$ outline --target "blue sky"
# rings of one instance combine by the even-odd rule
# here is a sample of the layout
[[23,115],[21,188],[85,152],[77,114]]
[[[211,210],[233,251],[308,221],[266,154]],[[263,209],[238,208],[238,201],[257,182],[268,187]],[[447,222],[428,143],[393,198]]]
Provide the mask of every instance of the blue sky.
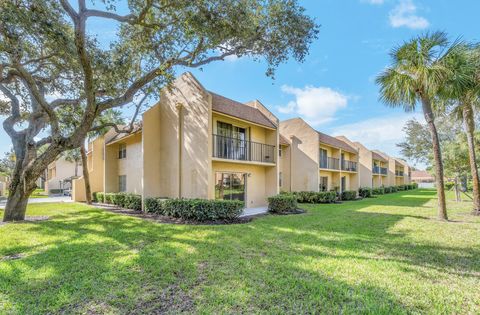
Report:
[[[414,116],[421,117],[420,113],[407,113],[386,107],[378,101],[378,89],[374,81],[376,75],[390,63],[388,53],[392,47],[422,32],[439,30],[446,31],[453,39],[459,36],[466,40],[478,41],[480,1],[470,0],[311,0],[300,2],[321,26],[319,37],[312,46],[309,55],[303,64],[292,61],[279,67],[274,80],[265,76],[265,65],[246,58],[230,58],[226,61],[209,64],[201,70],[191,70],[206,88],[233,99],[244,102],[257,98],[282,120],[299,116],[310,122],[317,130],[334,135],[343,134],[355,141],[360,141],[372,149],[380,149],[391,155],[400,154],[396,145],[403,137],[402,128],[406,120]],[[2,129],[0,133],[0,153],[7,151],[11,145],[8,137]],[[98,23],[92,26],[107,34],[112,32],[111,25]]]

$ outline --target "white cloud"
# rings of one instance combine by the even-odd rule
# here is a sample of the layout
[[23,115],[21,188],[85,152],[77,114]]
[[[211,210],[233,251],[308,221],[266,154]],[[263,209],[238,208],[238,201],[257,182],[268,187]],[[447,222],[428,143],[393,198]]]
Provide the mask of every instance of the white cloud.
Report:
[[412,0],[400,0],[398,4],[390,11],[389,18],[391,26],[396,28],[401,27],[407,27],[411,29],[425,29],[430,25],[429,21],[425,18],[417,15],[417,8]]
[[306,86],[303,88],[297,88],[285,85],[280,89],[285,93],[295,96],[295,100],[290,102],[285,106],[276,107],[280,113],[289,114],[293,113],[297,114],[307,121],[310,124],[316,126],[333,120],[335,114],[338,110],[346,107],[348,102],[349,97],[328,87],[322,87]]
[[353,141],[358,141],[371,150],[376,149],[383,151],[389,155],[398,156],[400,152],[396,144],[401,142],[405,139],[405,134],[403,128],[408,120],[415,118],[423,122],[423,116],[419,113],[403,113],[399,114],[394,114],[382,117],[377,117],[345,125],[339,126],[333,129],[332,134],[337,135],[343,135]]

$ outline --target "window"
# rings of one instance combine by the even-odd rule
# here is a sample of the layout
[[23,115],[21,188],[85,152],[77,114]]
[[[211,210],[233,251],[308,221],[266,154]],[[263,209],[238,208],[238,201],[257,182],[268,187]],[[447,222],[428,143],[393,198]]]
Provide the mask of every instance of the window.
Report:
[[320,181],[319,190],[322,191],[327,191],[328,189],[328,177],[322,177],[324,176],[320,177]]
[[282,150],[283,149],[279,148],[279,157],[283,156],[282,155]]
[[125,159],[126,157],[126,144],[119,144],[118,158],[121,159]]
[[119,192],[126,192],[126,175],[120,175],[119,178]]
[[279,187],[282,187],[282,172],[279,172]]

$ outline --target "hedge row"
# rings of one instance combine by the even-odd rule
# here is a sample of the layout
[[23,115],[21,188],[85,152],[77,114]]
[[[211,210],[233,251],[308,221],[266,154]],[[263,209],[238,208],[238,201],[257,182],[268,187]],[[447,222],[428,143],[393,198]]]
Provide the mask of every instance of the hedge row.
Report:
[[282,214],[283,213],[289,213],[293,212],[297,210],[297,198],[292,194],[281,194],[271,197],[268,198],[268,211],[274,213]]
[[345,190],[347,191],[343,191],[341,195],[341,200],[346,200],[344,201],[351,200],[355,200],[357,196],[357,191],[349,190]]
[[187,220],[204,221],[227,220],[232,220],[238,217],[242,212],[245,204],[241,201],[233,200],[217,200],[195,199],[175,199],[153,198],[145,198],[145,211],[148,212]]
[[400,185],[394,186],[384,186],[375,188],[363,187],[359,189],[359,193],[360,197],[364,198],[368,198],[376,195],[380,195],[392,193],[400,191],[410,190],[418,188],[418,184],[417,183],[413,183],[411,184]]
[[281,194],[286,195],[291,195],[295,197],[298,203],[333,203],[337,199],[337,195],[335,191],[324,192],[302,191],[298,192],[284,193]]
[[124,208],[135,210],[142,210],[142,199],[141,195],[130,193],[122,193],[124,192],[116,193],[112,193],[94,192],[92,198],[94,202],[99,202],[103,203],[112,204]]

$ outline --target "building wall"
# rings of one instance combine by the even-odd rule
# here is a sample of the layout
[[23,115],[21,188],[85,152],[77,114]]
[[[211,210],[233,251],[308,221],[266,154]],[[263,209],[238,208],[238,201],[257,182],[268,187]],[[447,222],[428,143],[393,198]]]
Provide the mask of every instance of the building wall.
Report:
[[[104,192],[104,145],[105,141],[103,135],[94,140],[88,144],[87,161],[91,191],[92,192]],[[72,198],[74,201],[81,202],[86,201],[85,190],[85,185],[83,175],[81,177],[73,181],[72,194]]]
[[291,153],[290,146],[281,146],[281,148],[282,152],[281,157],[278,158],[278,166],[279,170],[282,174],[282,186],[278,189],[281,191],[287,191],[287,192],[291,191],[290,186],[291,160],[290,155],[291,157]]
[[290,157],[292,165],[292,171],[290,175],[291,191],[319,191],[319,138],[318,133],[305,122],[301,119],[298,118],[280,122],[280,133],[287,138],[292,140],[291,147]]
[[[47,172],[48,176],[45,185],[45,190],[48,194],[53,189],[60,189],[71,188],[71,185],[65,183],[61,186],[60,182],[71,178],[75,176],[75,163],[67,161],[64,157],[60,157],[59,159],[49,165]],[[78,164],[77,169],[77,176],[81,176],[82,172],[82,166]]]

